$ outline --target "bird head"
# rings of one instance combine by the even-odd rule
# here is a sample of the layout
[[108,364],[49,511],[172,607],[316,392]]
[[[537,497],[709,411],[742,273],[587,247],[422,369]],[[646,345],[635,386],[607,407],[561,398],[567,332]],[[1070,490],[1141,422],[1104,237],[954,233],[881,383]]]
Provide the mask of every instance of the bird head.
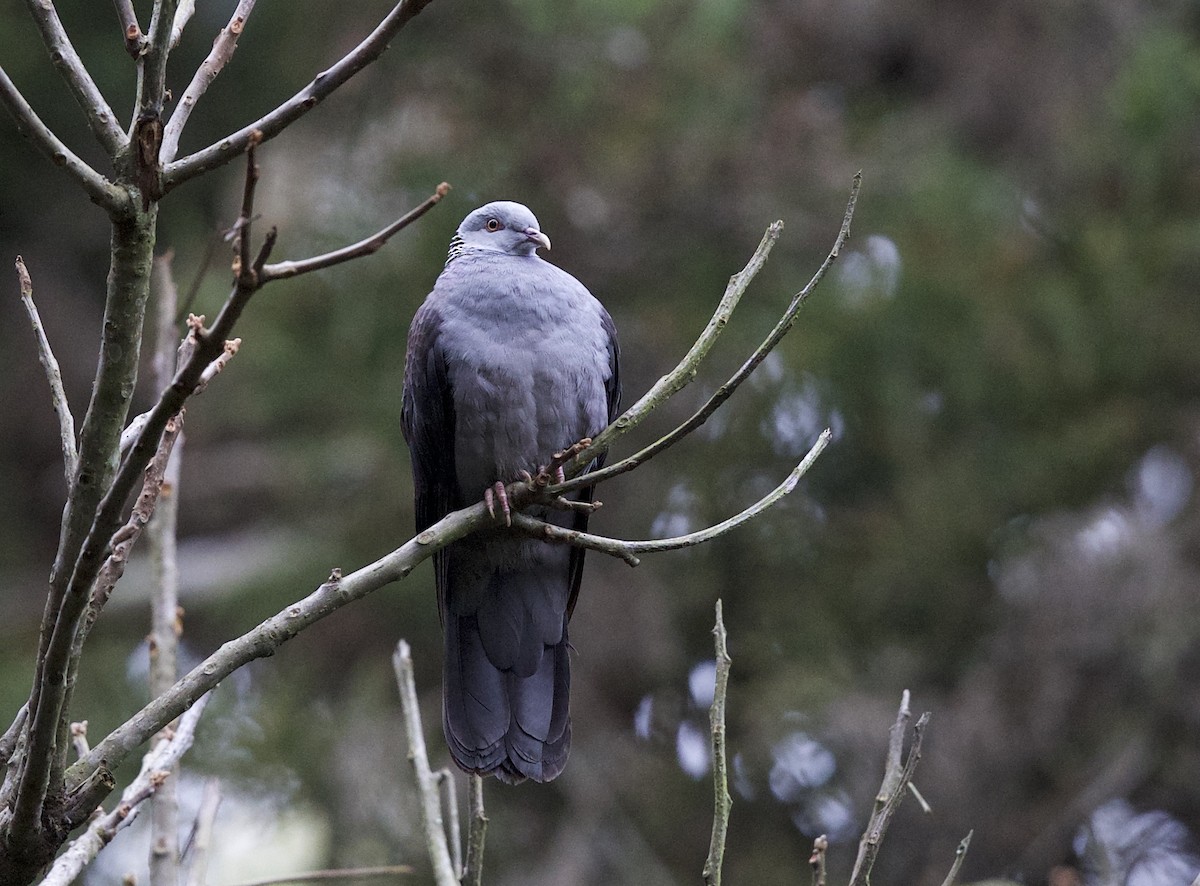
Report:
[[551,249],[550,240],[540,229],[537,219],[529,209],[521,204],[509,201],[495,201],[476,209],[467,216],[457,230],[457,237],[465,247],[524,256],[532,255],[540,247]]

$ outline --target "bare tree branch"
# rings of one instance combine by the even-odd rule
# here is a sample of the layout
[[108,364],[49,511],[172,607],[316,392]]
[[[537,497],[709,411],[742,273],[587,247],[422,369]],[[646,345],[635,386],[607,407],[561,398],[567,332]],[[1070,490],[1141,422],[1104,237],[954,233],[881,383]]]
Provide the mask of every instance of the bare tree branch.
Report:
[[454,774],[447,768],[443,768],[434,773],[438,785],[446,819],[448,833],[447,838],[452,866],[456,876],[461,880],[463,873],[463,868],[461,827]]
[[21,94],[5,71],[0,66],[0,100],[13,118],[19,132],[33,143],[53,164],[66,170],[83,188],[91,200],[106,210],[110,215],[124,211],[130,205],[128,195],[82,160],[61,141],[38,116]]
[[164,164],[168,164],[176,158],[182,132],[195,105],[233,55],[247,19],[254,7],[256,0],[240,0],[226,27],[219,33],[209,54],[197,69],[166,125],[159,160]]
[[[183,433],[179,429],[164,466],[156,505],[146,529],[155,579],[151,602],[151,627],[149,645],[149,693],[152,698],[168,690],[178,677],[177,653],[179,632],[178,573],[176,558],[176,529],[178,506],[178,487],[182,454]],[[151,886],[179,886],[180,861],[179,854],[178,766],[171,771],[172,776],[151,801],[151,843],[149,869]],[[176,367],[178,335],[174,320],[177,307],[177,293],[172,272],[173,254],[156,257],[152,271],[152,292],[154,299],[154,366],[156,388],[160,390],[169,385]],[[156,455],[151,468],[160,461]]]
[[187,886],[206,886],[207,870],[216,818],[221,800],[220,783],[218,779],[212,778],[205,782],[200,805],[196,818],[192,848],[191,862],[188,871]]
[[469,798],[470,818],[465,866],[462,878],[463,886],[481,886],[482,882],[484,852],[486,843],[486,836],[489,820],[485,812],[483,794],[483,778],[475,772],[469,776]]
[[173,18],[169,43],[169,48],[173,50],[181,40],[183,31],[195,13],[195,0],[180,0]]
[[353,76],[380,56],[396,33],[425,8],[431,0],[400,0],[374,31],[353,50],[327,70],[320,74],[296,95],[258,120],[212,145],[167,165],[163,178],[164,193],[206,170],[224,164],[244,151],[255,132],[260,132],[263,140],[272,138],[316,105]]
[[[724,535],[761,514],[795,489],[797,483],[828,444],[832,432],[827,428],[818,437],[816,442],[804,458],[779,486],[740,513],[713,526],[681,536],[662,539],[627,541],[572,530],[542,521],[525,514],[515,513],[511,514],[511,523],[514,528],[533,536],[598,551],[621,558],[632,566],[640,564],[637,554],[659,552],[703,544]],[[517,486],[520,491],[528,487]]]
[[946,877],[943,882],[942,886],[954,886],[958,876],[959,872],[967,854],[973,834],[973,829],[961,840],[957,847],[954,860],[950,869]]
[[10,726],[0,738],[0,769],[4,768],[8,763],[17,744],[28,715],[28,705],[22,705]]
[[154,794],[163,783],[169,771],[192,745],[195,729],[208,699],[207,695],[198,700],[182,719],[176,732],[160,743],[145,757],[140,774],[125,790],[116,808],[110,813],[97,817],[89,826],[86,832],[70,844],[51,869],[39,886],[69,886],[82,871],[113,838],[119,830],[131,824],[138,813],[143,802]]
[[122,28],[122,33],[127,53],[136,60],[145,48],[146,40],[142,32],[131,0],[113,0],[115,9]]
[[88,72],[66,33],[51,0],[26,0],[26,5],[40,32],[51,59],[83,112],[97,140],[110,158],[116,158],[127,146],[128,140],[111,109]]
[[713,629],[716,667],[714,697],[710,710],[710,727],[713,759],[714,813],[709,853],[703,869],[703,876],[707,886],[720,886],[722,879],[722,868],[728,824],[732,801],[728,788],[728,778],[726,752],[725,711],[729,674],[732,663],[726,647],[727,636],[722,616],[722,601],[718,599],[715,606],[715,624]]
[[[800,309],[836,260],[849,236],[861,183],[861,172],[854,176],[850,195],[840,229],[832,248],[821,265],[807,284],[793,296],[789,305],[769,334],[737,371],[714,393],[704,405],[685,422],[651,445],[628,457],[549,489],[550,493],[560,493],[595,484],[633,469],[669,447],[702,425],[737,389],[778,344],[795,323]],[[598,439],[576,456],[567,469],[568,474],[580,469],[600,451],[597,447],[604,442]],[[672,373],[691,378],[697,364],[690,351]],[[743,272],[731,280],[730,287],[736,281],[743,287],[749,283],[749,277],[743,281],[738,278],[750,271],[751,278],[761,265],[752,268],[754,259]],[[653,389],[632,408],[637,410],[652,393]],[[719,322],[722,312],[720,306],[712,322]],[[657,406],[658,401],[647,405],[646,412]],[[669,398],[673,392],[668,392],[663,399]]]
[[434,878],[438,886],[458,886],[458,878],[449,854],[437,778],[431,770],[427,755],[413,673],[413,666],[409,644],[403,638],[398,644],[393,659],[409,746],[408,756],[414,770],[421,803],[421,815],[425,833],[427,852],[433,867]]
[[448,183],[442,182],[424,202],[372,236],[349,246],[322,255],[299,261],[288,261],[265,265],[263,269],[263,282],[288,278],[325,268],[356,258],[372,254],[384,245],[393,235],[414,222],[439,203],[452,188]]
[[59,422],[61,447],[64,461],[64,471],[67,488],[71,486],[76,472],[78,460],[75,437],[75,426],[63,386],[59,365],[52,350],[33,299],[32,281],[23,260],[19,255],[15,261],[19,282],[21,299],[32,325],[38,349],[38,354],[51,389],[52,404]]
[[823,834],[814,839],[813,850],[810,856],[809,863],[812,869],[812,886],[827,886],[826,861],[826,856],[829,845],[828,837]]
[[907,758],[902,758],[903,742],[911,714],[908,706],[909,694],[905,689],[895,725],[891,731],[884,777],[876,798],[871,818],[861,837],[858,854],[851,875],[850,886],[868,886],[872,869],[888,827],[907,791],[919,759],[924,730],[931,716],[928,712],[921,715],[913,729],[913,737]]

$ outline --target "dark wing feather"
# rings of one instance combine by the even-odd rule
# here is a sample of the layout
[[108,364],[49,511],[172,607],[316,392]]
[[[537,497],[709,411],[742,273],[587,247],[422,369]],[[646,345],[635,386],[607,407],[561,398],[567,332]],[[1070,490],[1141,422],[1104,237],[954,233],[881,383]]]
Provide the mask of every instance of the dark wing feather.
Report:
[[[619,370],[620,350],[615,325],[607,311],[601,308],[601,323],[607,335],[607,351],[609,367],[609,377],[605,385],[607,400],[607,419],[610,424],[618,417],[621,398],[621,388]],[[571,618],[580,587],[586,550],[580,547],[572,547],[570,563],[570,593],[567,609],[567,618]],[[586,532],[588,524],[588,513],[576,512],[572,527],[577,531]],[[580,490],[579,499],[583,501],[593,501],[595,486],[588,486]],[[596,458],[589,469],[597,469],[605,463],[607,452]]]
[[[403,434],[410,448],[414,488],[416,532],[423,531],[460,505],[460,495],[453,458],[455,417],[452,393],[439,340],[440,316],[428,299],[417,311],[409,331],[401,417]],[[445,584],[445,550],[435,554],[435,573],[440,613]]]

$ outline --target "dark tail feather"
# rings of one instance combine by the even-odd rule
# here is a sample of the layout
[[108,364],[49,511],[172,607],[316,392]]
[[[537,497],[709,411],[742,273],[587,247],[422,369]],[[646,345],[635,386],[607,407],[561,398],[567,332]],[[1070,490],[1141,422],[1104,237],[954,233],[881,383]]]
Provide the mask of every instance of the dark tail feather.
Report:
[[544,645],[540,662],[530,676],[521,677],[512,670],[501,670],[491,663],[483,645],[476,616],[456,616],[448,612],[445,621],[445,651],[443,724],[449,748],[459,768],[484,775],[494,774],[502,781],[515,784],[528,778],[540,782],[550,781],[562,772],[569,754],[570,736],[569,703],[570,674],[565,619],[561,639],[553,645]]

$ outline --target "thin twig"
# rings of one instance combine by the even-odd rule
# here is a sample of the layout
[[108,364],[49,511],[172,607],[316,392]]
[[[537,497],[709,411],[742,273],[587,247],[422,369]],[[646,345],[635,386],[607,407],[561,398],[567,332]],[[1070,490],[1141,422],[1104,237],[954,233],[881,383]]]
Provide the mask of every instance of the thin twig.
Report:
[[829,844],[828,837],[823,834],[814,839],[813,850],[810,856],[809,863],[812,869],[812,886],[827,886],[826,857]]
[[380,878],[388,878],[415,874],[414,867],[407,865],[385,866],[321,870],[244,882],[236,886],[282,886],[280,884],[318,882]]
[[722,616],[722,602],[718,598],[715,609],[715,623],[713,631],[715,648],[716,674],[714,697],[710,712],[710,725],[713,760],[714,812],[709,852],[703,871],[704,882],[710,886],[720,886],[727,830],[732,801],[728,788],[728,777],[726,753],[725,712],[729,673],[732,663],[726,647],[726,631]]
[[[686,421],[652,444],[628,457],[554,487],[550,491],[559,493],[598,483],[631,470],[670,447],[706,422],[770,354],[796,322],[800,309],[819,284],[838,257],[849,235],[861,185],[861,172],[854,176],[850,194],[839,232],[829,253],[807,284],[793,296],[788,306],[769,334],[733,375]],[[688,365],[694,373],[695,365],[686,356],[680,366]],[[593,447],[587,458],[593,458],[596,453]]]
[[400,640],[394,654],[393,661],[402,704],[403,717],[408,738],[408,757],[414,769],[421,801],[422,820],[425,832],[427,850],[438,886],[458,886],[458,879],[448,850],[436,775],[432,772],[428,761],[415,685],[410,647],[406,641]]
[[224,164],[243,152],[255,132],[260,132],[262,140],[270,139],[312,108],[382,54],[395,34],[426,7],[431,0],[400,0],[369,36],[353,50],[317,77],[291,98],[258,120],[212,145],[167,165],[164,174],[163,188],[165,192],[211,168]]
[[135,59],[139,58],[145,46],[146,40],[142,32],[131,0],[114,0],[114,6],[122,28],[122,33],[127,53]]
[[113,838],[119,830],[129,825],[137,815],[143,802],[154,794],[167,776],[169,771],[192,745],[196,726],[202,714],[208,699],[206,694],[181,719],[178,728],[171,737],[159,743],[144,759],[140,774],[124,791],[116,809],[95,819],[84,834],[71,843],[58,858],[39,886],[69,886],[82,871]]
[[395,234],[417,220],[441,201],[452,187],[443,181],[431,196],[411,211],[370,237],[356,243],[322,255],[298,261],[287,261],[263,266],[264,282],[292,277],[329,267],[356,258],[372,254],[380,248]]
[[[233,55],[247,19],[254,7],[256,0],[240,0],[226,27],[219,33],[209,54],[197,69],[165,127],[160,157],[162,163],[169,164],[176,157],[182,132],[194,107]],[[176,18],[176,22],[185,7],[181,6]],[[194,1],[187,4],[194,8]]]
[[215,778],[206,780],[196,818],[191,859],[186,882],[188,886],[205,886],[207,879],[207,872],[214,828],[219,807],[222,799],[219,780]]
[[973,829],[960,841],[957,847],[954,860],[950,869],[941,886],[954,886],[956,881],[961,867],[966,857],[973,834]]
[[825,429],[803,459],[779,486],[738,514],[710,527],[681,536],[662,539],[628,541],[567,529],[518,512],[511,515],[512,527],[527,534],[550,541],[565,543],[619,557],[632,566],[637,566],[640,561],[637,555],[678,549],[702,544],[724,535],[759,515],[793,491],[801,478],[829,443],[832,431]]
[[75,750],[77,757],[82,758],[90,751],[87,735],[88,720],[70,723],[70,733],[73,749]]
[[[151,699],[168,690],[178,678],[177,656],[179,631],[178,576],[176,557],[176,534],[178,494],[183,435],[177,428],[176,440],[164,466],[156,504],[146,531],[155,580],[150,606],[151,626],[149,644],[149,690]],[[176,767],[168,781],[152,800],[149,872],[151,886],[180,886],[179,814]],[[174,322],[177,294],[172,272],[173,253],[168,253],[155,258],[152,270],[155,330],[153,361],[156,387],[160,390],[171,382],[176,366],[179,338]]]
[[469,777],[469,798],[470,816],[465,869],[462,878],[463,886],[482,886],[483,860],[486,843],[486,837],[489,820],[485,812],[483,795],[484,787],[483,777],[473,772]]
[[[616,440],[637,426],[654,410],[693,380],[698,366],[704,359],[717,339],[724,330],[731,316],[751,282],[764,265],[773,246],[783,231],[783,221],[777,221],[768,226],[756,250],[744,268],[731,277],[725,291],[708,323],[684,356],[672,370],[662,377],[635,403],[599,434],[563,468],[569,477],[586,467],[597,455],[607,451]],[[592,484],[590,473],[587,480],[555,486],[551,490],[558,492]]]
[[110,158],[116,158],[128,144],[127,137],[67,35],[53,3],[36,0],[26,0],[26,5],[40,32],[51,59],[84,114],[95,137]]
[[20,735],[28,716],[28,704],[23,704],[17,713],[13,721],[5,732],[0,738],[0,770],[6,766],[17,744]]
[[15,259],[20,288],[20,296],[33,328],[39,357],[50,386],[53,407],[58,419],[66,485],[70,488],[77,470],[78,458],[75,435],[75,426],[63,386],[59,365],[52,350],[34,301],[31,279],[23,259],[19,256]]
[[444,809],[448,834],[447,837],[452,866],[456,876],[461,880],[463,873],[463,858],[461,828],[455,779],[453,773],[447,768],[442,768],[433,774],[438,784]]
[[4,70],[0,66],[0,100],[13,118],[19,132],[28,139],[55,165],[62,168],[81,185],[91,200],[99,205],[112,215],[127,212],[130,203],[128,195],[105,178],[68,148],[42,120],[28,103]]
[[875,799],[874,812],[860,839],[859,850],[851,875],[850,886],[868,886],[872,869],[888,827],[907,792],[907,785],[911,782],[920,754],[924,731],[931,716],[928,712],[921,715],[913,729],[913,737],[907,758],[902,759],[902,747],[907,724],[911,715],[908,709],[908,692],[905,690],[896,721],[891,730],[884,778]]

